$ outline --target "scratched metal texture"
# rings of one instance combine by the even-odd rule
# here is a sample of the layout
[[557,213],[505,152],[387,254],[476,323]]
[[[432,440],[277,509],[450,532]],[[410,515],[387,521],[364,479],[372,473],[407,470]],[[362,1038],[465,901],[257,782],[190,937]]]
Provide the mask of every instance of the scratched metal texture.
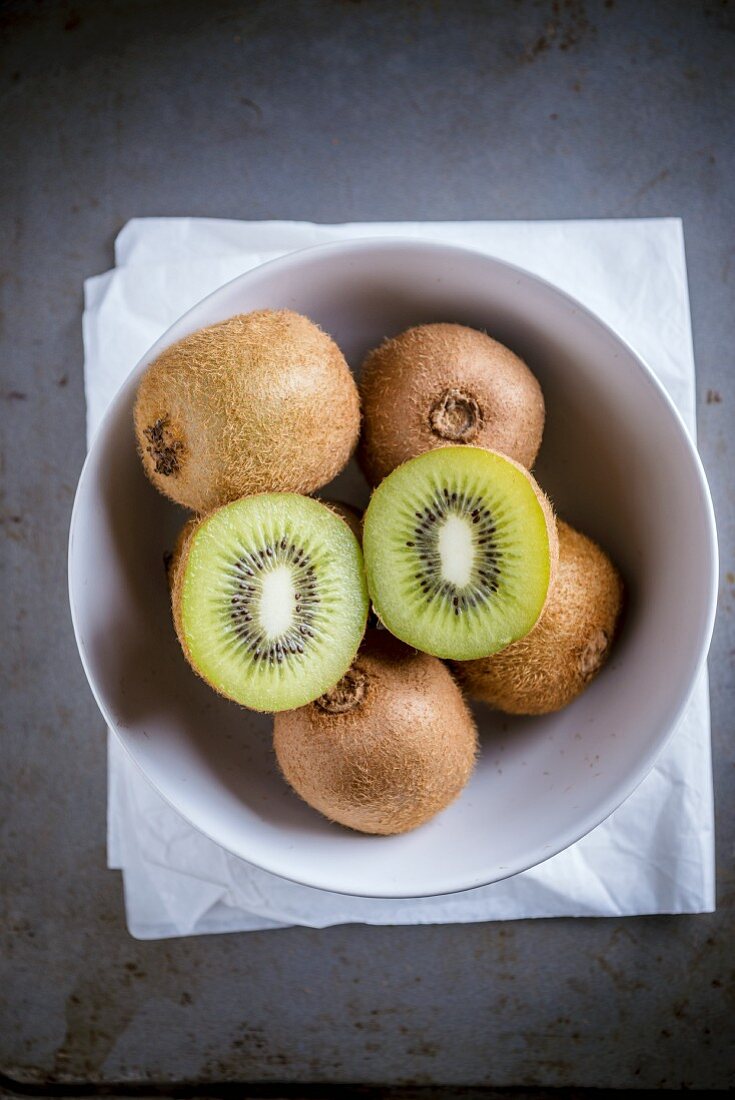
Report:
[[[2,4],[0,227],[2,478],[2,881],[0,1070],[24,1082],[269,1081],[557,1086],[723,1088],[734,1083],[733,880],[735,571],[733,410],[735,405],[733,74],[735,70],[735,5],[664,0],[588,2],[230,2],[83,1]],[[711,662],[719,862],[717,915],[673,919],[567,920],[392,929],[355,926],[139,943],[125,933],[120,877],[105,870],[105,754],[103,725],[78,664],[67,607],[65,553],[72,494],[85,452],[81,324],[83,277],[110,267],[114,235],[131,216],[185,214],[254,219],[509,219],[680,215],[684,218],[697,358],[700,441],[717,508],[723,556],[721,603]]]

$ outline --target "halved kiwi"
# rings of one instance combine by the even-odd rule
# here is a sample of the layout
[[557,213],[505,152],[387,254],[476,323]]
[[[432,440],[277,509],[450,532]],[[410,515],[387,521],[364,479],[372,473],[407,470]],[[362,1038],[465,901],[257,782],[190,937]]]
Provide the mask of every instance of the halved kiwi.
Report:
[[386,628],[409,645],[439,657],[467,660],[496,652],[529,632],[542,614],[552,583],[558,555],[556,527],[550,504],[530,474],[517,463],[500,454],[474,447],[447,447],[424,453],[394,470],[374,492],[364,518],[363,545],[369,591],[376,611]]
[[243,498],[223,507],[189,527],[177,547],[171,573],[174,622],[185,655],[196,672],[220,693],[253,710],[274,712],[303,706],[334,686],[348,669],[365,631],[368,603],[360,546],[347,524],[322,503],[296,494],[276,493]]

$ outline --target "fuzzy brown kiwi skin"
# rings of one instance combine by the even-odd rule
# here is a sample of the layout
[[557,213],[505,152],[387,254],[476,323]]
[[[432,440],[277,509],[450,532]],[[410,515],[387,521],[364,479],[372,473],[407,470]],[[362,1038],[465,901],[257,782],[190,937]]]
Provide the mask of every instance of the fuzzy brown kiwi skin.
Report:
[[322,498],[317,498],[325,505],[342,519],[347,524],[358,541],[362,546],[362,513],[357,509],[346,502]]
[[357,457],[370,485],[376,485],[395,468],[414,456],[439,446],[469,444],[501,452],[530,470],[541,445],[545,416],[544,398],[537,379],[518,356],[483,332],[456,324],[429,324],[411,328],[370,352],[363,363],[360,384],[364,425]]
[[136,395],[134,418],[138,449],[147,476],[165,496],[200,514],[244,495],[274,491],[313,492],[332,479],[345,466],[356,445],[360,426],[359,396],[350,369],[335,342],[310,320],[289,310],[264,310],[232,318],[194,333],[161,353],[143,375]]
[[542,616],[530,634],[493,656],[475,661],[456,663],[453,667],[460,682],[471,695],[506,713],[540,715],[560,710],[580,695],[605,664],[615,637],[623,600],[623,583],[616,568],[598,545],[562,521],[558,521],[559,541],[559,562],[556,581]]
[[407,647],[387,633],[370,630],[350,671],[333,690],[308,706],[275,715],[274,748],[283,776],[304,801],[331,820],[358,831],[378,835],[390,835],[413,830],[449,805],[464,787],[473,769],[477,750],[477,730],[464,698],[448,669],[438,660]]

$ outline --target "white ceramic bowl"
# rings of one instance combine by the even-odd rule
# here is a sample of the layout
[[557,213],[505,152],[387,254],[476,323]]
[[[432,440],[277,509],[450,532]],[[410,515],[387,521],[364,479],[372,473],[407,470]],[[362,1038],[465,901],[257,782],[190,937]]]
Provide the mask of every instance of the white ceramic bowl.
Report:
[[[678,721],[710,642],[716,596],[716,541],[711,500],[699,460],[679,416],[649,369],[617,335],[565,293],[521,270],[472,251],[428,243],[362,240],[312,248],[264,265],[221,288],[182,317],[147,354],[114,399],[92,446],[79,482],[71,526],[69,557],[70,598],[76,636],[85,671],[104,717],[156,788],[197,828],[241,858],[289,879],[336,892],[379,897],[428,896],[480,886],[522,871],[565,848],[600,823],[643,779]],[[508,719],[477,707],[483,750],[475,775],[458,801],[426,826],[401,837],[369,838],[332,825],[294,796],[278,773],[270,742],[270,719],[249,713],[218,697],[189,671],[174,636],[162,560],[185,516],[148,485],[136,453],[131,418],[139,374],[161,349],[189,333],[234,314],[264,307],[289,307],[310,316],[334,336],[353,366],[383,337],[424,321],[454,321],[485,329],[524,357],[541,382],[547,403],[547,425],[536,474],[562,516],[605,546],[624,574],[630,595],[625,623],[609,664],[585,694],[560,714],[534,719]],[[364,505],[368,489],[352,463],[330,493]]]

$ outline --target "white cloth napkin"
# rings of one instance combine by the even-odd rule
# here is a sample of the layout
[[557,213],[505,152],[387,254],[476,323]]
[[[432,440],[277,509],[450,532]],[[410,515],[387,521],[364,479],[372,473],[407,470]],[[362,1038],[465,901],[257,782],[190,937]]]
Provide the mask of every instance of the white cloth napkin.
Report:
[[[300,925],[320,927],[341,923],[412,924],[560,916],[610,916],[713,911],[714,907],[714,849],[708,689],[703,673],[684,718],[647,779],[609,819],[567,851],[510,880],[462,894],[409,901],[355,899],[296,885],[249,865],[225,852],[186,823],[153,789],[112,735],[109,743],[108,863],[123,872],[128,927],[133,936],[144,939]],[[318,242],[376,235],[425,238],[467,245],[521,265],[569,291],[619,331],[650,362],[695,434],[694,368],[682,227],[677,219],[569,222],[347,224],[336,226],[275,222],[248,223],[171,217],[129,221],[116,240],[114,270],[86,281],[84,318],[85,378],[90,440],[107,404],[138,359],[173,321],[210,291],[262,261]]]

